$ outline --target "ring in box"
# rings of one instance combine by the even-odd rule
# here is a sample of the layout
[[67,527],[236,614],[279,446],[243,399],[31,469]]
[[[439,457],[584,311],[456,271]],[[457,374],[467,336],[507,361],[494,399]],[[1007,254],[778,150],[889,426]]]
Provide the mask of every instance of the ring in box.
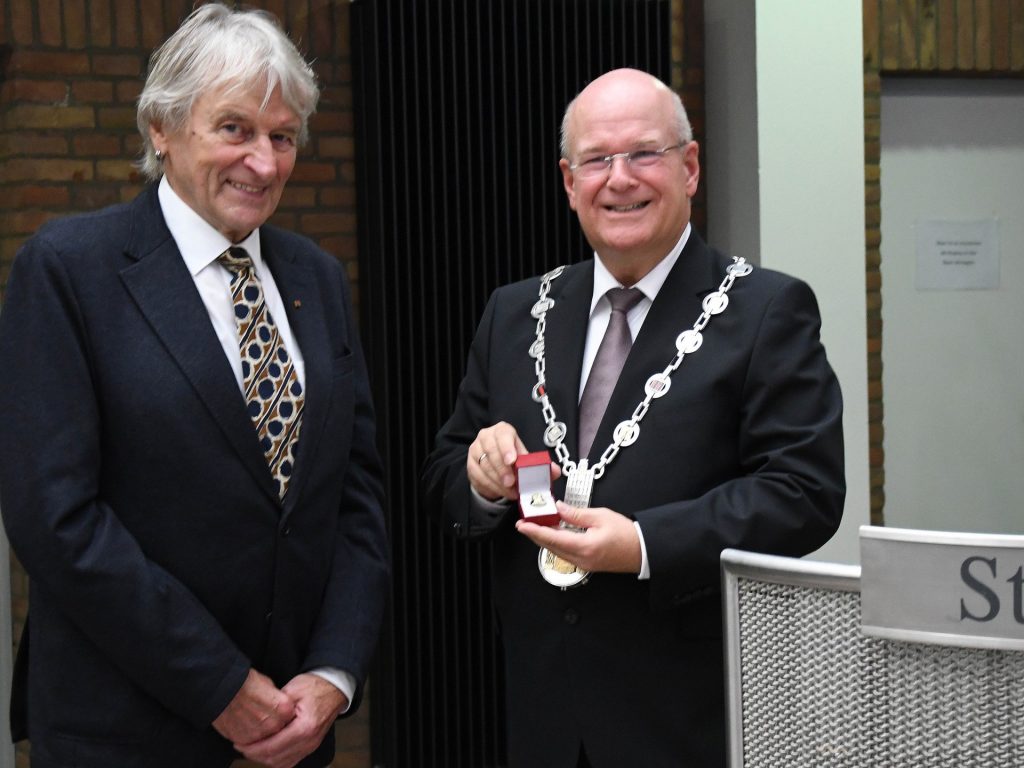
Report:
[[518,483],[520,514],[522,519],[541,525],[557,525],[560,519],[555,506],[555,502],[551,489],[550,457],[547,450],[520,455],[515,462]]

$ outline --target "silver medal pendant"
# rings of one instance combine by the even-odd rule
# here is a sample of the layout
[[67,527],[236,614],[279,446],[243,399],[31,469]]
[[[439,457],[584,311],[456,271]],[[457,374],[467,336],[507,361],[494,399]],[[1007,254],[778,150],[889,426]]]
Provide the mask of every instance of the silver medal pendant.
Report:
[[584,584],[589,577],[589,572],[578,567],[566,560],[556,555],[546,548],[542,548],[538,554],[538,567],[544,580],[553,585],[559,587],[563,590]]
[[[589,572],[552,553],[546,548],[541,548],[538,557],[538,568],[545,581],[564,590],[568,588],[584,584],[589,577]],[[568,473],[565,499],[565,503],[571,506],[581,508],[589,507],[594,479],[594,470],[588,468],[587,460],[583,459],[573,470]],[[574,528],[563,522],[560,527],[581,531],[584,529]]]

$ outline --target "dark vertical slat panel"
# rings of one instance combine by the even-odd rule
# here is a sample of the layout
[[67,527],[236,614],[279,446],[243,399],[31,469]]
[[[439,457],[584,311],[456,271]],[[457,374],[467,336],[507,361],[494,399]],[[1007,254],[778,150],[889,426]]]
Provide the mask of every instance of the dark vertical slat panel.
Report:
[[[373,212],[383,210],[382,202],[386,186],[385,171],[378,159],[385,151],[370,131],[369,126],[385,124],[388,120],[383,99],[379,98],[381,84],[388,80],[382,51],[359,34],[352,34],[353,60],[359,63],[354,69],[354,111],[360,117],[356,120],[357,164],[360,179],[373,178],[375,183],[358,185],[360,241],[377,243],[373,259],[360,259],[360,319],[365,342],[388,334],[388,316],[372,316],[366,309],[381,301],[381,275],[388,271],[377,269],[387,251],[385,233],[380,216]],[[365,347],[368,367],[376,379],[375,396],[377,404],[378,445],[388,467],[389,437],[394,431],[387,402],[390,398],[386,383],[389,377],[384,350],[368,342]],[[375,704],[382,699],[405,695],[404,680],[395,675],[400,666],[393,663],[377,664],[374,674],[372,700]],[[404,635],[396,605],[392,604],[387,611],[378,652],[378,658],[393,660],[403,651],[395,639]],[[397,723],[398,708],[374,706],[371,715],[376,731],[384,733],[405,732],[404,724]],[[351,28],[378,29],[383,22],[363,4],[354,4],[350,19]],[[402,547],[404,532],[392,525],[390,531],[393,547]],[[393,495],[395,490],[387,477],[388,492]],[[393,764],[393,753],[384,758],[388,764]]]
[[361,323],[379,416],[381,450],[387,472],[389,525],[394,563],[394,591],[371,687],[373,764],[386,768],[478,768],[504,765],[503,679],[498,642],[491,630],[488,546],[450,541],[430,522],[418,499],[418,473],[436,431],[450,411],[470,340],[489,293],[499,285],[587,256],[587,247],[561,190],[557,144],[561,113],[571,96],[596,75],[615,66],[637,66],[669,80],[669,0],[431,0],[354,0],[352,18],[358,180]]
[[[421,597],[416,592],[416,585],[408,580],[409,573],[415,572],[415,563],[421,549],[417,529],[396,524],[392,517],[392,530],[400,532],[401,548],[395,547],[393,551],[413,560],[413,570],[396,569],[394,595],[402,600],[395,606],[405,632],[397,635],[399,642],[398,668],[405,672],[397,678],[403,683],[403,694],[416,700],[423,685],[420,669],[412,663],[416,646],[401,642],[402,637],[422,635],[421,616],[408,610],[408,606],[417,604]],[[410,28],[415,22],[383,3],[388,18],[388,27],[398,44],[390,53],[393,63],[393,77],[387,81],[385,93],[393,94],[390,111],[394,138],[390,143],[391,156],[402,157],[410,138],[399,116],[416,107],[409,101],[409,83],[405,74],[409,49],[416,44],[418,37]],[[392,429],[403,430],[407,422],[404,413],[406,398],[401,395],[401,382],[406,381],[406,363],[417,351],[410,347],[410,355],[387,355],[387,408],[396,414]],[[408,282],[393,280],[402,262],[402,253],[408,246],[406,234],[396,229],[390,248],[382,256],[388,268],[385,277],[387,283],[393,285],[399,306],[405,305],[411,287]],[[409,198],[406,191],[416,178],[414,163],[407,162],[390,164],[389,174],[399,192],[393,201],[386,195],[381,204],[398,203],[397,209],[414,209],[418,201]],[[393,451],[387,456],[392,469],[388,491],[397,495],[398,509],[403,508],[408,498],[408,487],[394,480],[406,471],[404,456]],[[396,333],[384,338],[404,338],[406,330],[401,323],[408,320],[408,313],[389,313],[392,318],[388,325]],[[400,709],[402,727],[408,733],[420,719],[411,711]],[[392,226],[399,227],[401,221],[392,218]],[[381,157],[386,164],[388,157]]]
[[[409,189],[420,204],[420,215],[409,221],[428,224],[420,231],[411,233],[410,251],[405,256],[418,264],[410,264],[413,270],[423,264],[418,257],[420,237],[427,243],[440,243],[442,254],[447,245],[448,232],[444,224],[448,216],[449,197],[416,194],[424,178],[431,176],[446,163],[446,144],[439,141],[441,126],[436,118],[447,114],[450,90],[447,84],[446,59],[440,54],[446,42],[439,35],[450,26],[442,14],[446,4],[439,2],[433,7],[414,3],[416,36],[412,43],[414,56],[410,66],[416,73],[411,79],[416,98],[414,106],[405,115],[406,125],[418,127],[410,131],[408,152],[415,157],[416,177],[409,180]],[[409,659],[421,673],[423,684],[419,699],[429,704],[421,710],[420,729],[412,731],[414,738],[405,743],[405,759],[402,765],[415,765],[417,745],[425,764],[442,764],[447,758],[440,749],[435,736],[444,735],[439,721],[447,709],[446,702],[436,698],[446,692],[439,685],[446,671],[445,655],[441,649],[446,633],[437,625],[434,611],[439,606],[443,615],[450,590],[438,587],[445,582],[434,571],[442,563],[445,553],[440,551],[432,531],[420,526],[412,526],[419,532],[417,553],[404,553],[407,558],[412,555],[416,565],[412,575],[418,586],[415,603],[409,608],[425,619],[419,636],[424,641],[419,654]],[[435,266],[437,275],[443,274],[444,266],[438,262]],[[429,308],[423,305],[424,322],[428,322]],[[414,281],[414,286],[423,286],[425,281]],[[424,120],[418,118],[433,112],[432,116]],[[420,606],[430,606],[433,610],[422,610]]]

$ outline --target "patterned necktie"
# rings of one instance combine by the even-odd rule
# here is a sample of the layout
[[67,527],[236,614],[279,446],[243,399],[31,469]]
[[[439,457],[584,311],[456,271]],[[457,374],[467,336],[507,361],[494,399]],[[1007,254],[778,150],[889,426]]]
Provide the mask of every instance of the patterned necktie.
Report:
[[231,288],[242,366],[244,393],[248,409],[277,487],[279,498],[284,499],[294,464],[294,455],[299,436],[304,399],[303,391],[290,357],[280,337],[279,331],[265,303],[262,285],[254,270],[253,262],[244,248],[230,247],[217,260],[231,272]]
[[632,340],[626,315],[644,296],[639,289],[612,288],[605,294],[612,308],[607,329],[599,347],[582,395],[579,406],[579,457],[587,457],[616,383],[632,344]]

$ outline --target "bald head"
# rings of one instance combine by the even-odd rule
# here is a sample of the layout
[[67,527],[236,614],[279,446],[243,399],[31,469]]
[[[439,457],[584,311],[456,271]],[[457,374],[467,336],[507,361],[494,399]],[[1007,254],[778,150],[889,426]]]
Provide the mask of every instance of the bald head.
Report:
[[621,69],[607,73],[590,83],[568,107],[563,123],[563,155],[559,165],[569,205],[575,211],[588,242],[617,280],[626,287],[635,283],[669,253],[680,238],[690,218],[690,199],[696,193],[699,176],[699,147],[691,139],[691,130],[679,97],[655,77],[637,70]]
[[660,80],[649,73],[634,69],[623,68],[610,71],[598,77],[585,87],[567,107],[562,121],[560,142],[561,156],[568,159],[579,148],[575,146],[575,137],[579,135],[580,122],[589,123],[595,115],[606,115],[613,112],[618,116],[650,114],[652,110],[663,115],[669,131],[680,144],[692,141],[692,130],[680,97]]

